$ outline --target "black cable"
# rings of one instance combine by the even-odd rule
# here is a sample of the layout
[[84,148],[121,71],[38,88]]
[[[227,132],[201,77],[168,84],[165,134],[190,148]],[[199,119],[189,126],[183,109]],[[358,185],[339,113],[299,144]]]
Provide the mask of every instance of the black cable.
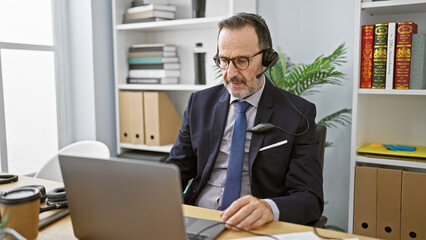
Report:
[[292,102],[288,97],[283,91],[281,88],[279,88],[274,79],[270,71],[272,70],[270,69],[267,71],[269,72],[269,76],[271,79],[271,81],[276,88],[278,88],[279,92],[284,96],[295,110],[304,118],[307,123],[307,127],[306,128],[303,132],[299,133],[292,133],[285,129],[280,127],[276,126],[275,127],[284,131],[294,136],[298,136],[302,135],[308,131],[310,126],[309,120],[307,118]]
[[328,237],[318,233],[317,228],[315,227],[313,227],[314,231],[314,234],[319,237],[325,239],[332,239],[341,240],[343,239],[339,238]]
[[205,228],[200,230],[196,235],[195,233],[195,237],[197,237],[201,236],[201,233],[209,229],[222,224],[229,225],[241,231],[246,232],[253,235],[260,236],[268,237],[276,240],[280,240],[279,239],[271,235],[263,234],[256,233],[236,226],[232,224],[228,224],[225,222],[218,222],[206,227]]

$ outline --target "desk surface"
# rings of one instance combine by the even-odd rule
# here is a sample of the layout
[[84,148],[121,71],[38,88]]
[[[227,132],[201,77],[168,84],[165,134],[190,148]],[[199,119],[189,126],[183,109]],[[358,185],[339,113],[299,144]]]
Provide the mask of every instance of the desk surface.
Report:
[[[54,240],[58,239],[65,240],[72,240],[76,239],[73,232],[70,216],[68,216],[46,227],[40,231],[37,239],[42,240]],[[312,227],[289,223],[284,222],[274,221],[263,226],[254,232],[265,234],[277,234],[312,231]],[[0,185],[0,192],[15,188],[16,187],[35,184],[39,184],[45,186],[47,191],[57,187],[63,186],[63,183],[29,177],[20,176],[18,182]],[[219,215],[220,211],[196,207],[187,205],[183,205],[183,209],[184,215],[189,216],[220,221]],[[357,237],[360,239],[374,239],[371,238],[359,236],[322,229],[318,229],[318,232],[324,236],[336,238],[352,238]],[[229,230],[225,230],[217,239],[228,239],[246,237],[251,237],[254,236],[247,233]],[[50,212],[45,212],[40,215],[41,218],[45,217]]]

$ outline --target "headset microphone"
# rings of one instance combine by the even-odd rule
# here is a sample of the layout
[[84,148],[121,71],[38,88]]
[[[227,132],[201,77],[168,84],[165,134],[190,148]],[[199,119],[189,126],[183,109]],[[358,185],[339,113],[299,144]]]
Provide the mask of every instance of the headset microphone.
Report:
[[261,123],[253,127],[246,130],[248,132],[254,133],[257,134],[261,134],[269,132],[271,130],[276,127],[273,124],[269,123]]
[[261,77],[269,68],[269,66],[267,67],[260,73],[256,75],[256,77],[257,79]]

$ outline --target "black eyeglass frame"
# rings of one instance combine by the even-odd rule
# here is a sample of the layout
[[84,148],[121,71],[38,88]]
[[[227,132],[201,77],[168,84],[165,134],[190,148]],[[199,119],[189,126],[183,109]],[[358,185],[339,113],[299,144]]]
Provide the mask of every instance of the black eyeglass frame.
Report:
[[[266,51],[268,49],[264,49],[262,50],[261,50],[252,56],[250,57],[243,56],[239,56],[232,58],[220,57],[217,55],[213,57],[213,59],[216,65],[222,70],[227,70],[229,67],[231,62],[233,63],[234,67],[240,70],[244,70],[248,68],[250,63],[250,60],[254,58],[256,56]],[[247,66],[246,68],[242,68],[238,67],[234,60],[238,59],[239,58],[243,58],[247,60]],[[224,68],[220,67],[220,63],[217,61],[221,59],[225,59],[227,62],[226,68]]]

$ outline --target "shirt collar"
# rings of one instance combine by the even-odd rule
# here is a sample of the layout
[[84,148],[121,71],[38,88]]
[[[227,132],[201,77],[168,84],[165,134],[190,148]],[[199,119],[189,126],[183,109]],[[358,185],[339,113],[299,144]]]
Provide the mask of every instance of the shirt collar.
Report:
[[[266,78],[264,78],[262,87],[256,92],[252,95],[247,98],[243,99],[244,101],[248,102],[248,103],[256,108],[257,108],[261,97],[266,83]],[[235,97],[232,95],[230,95],[230,102],[228,103],[232,104],[235,101],[241,100],[240,99]]]

